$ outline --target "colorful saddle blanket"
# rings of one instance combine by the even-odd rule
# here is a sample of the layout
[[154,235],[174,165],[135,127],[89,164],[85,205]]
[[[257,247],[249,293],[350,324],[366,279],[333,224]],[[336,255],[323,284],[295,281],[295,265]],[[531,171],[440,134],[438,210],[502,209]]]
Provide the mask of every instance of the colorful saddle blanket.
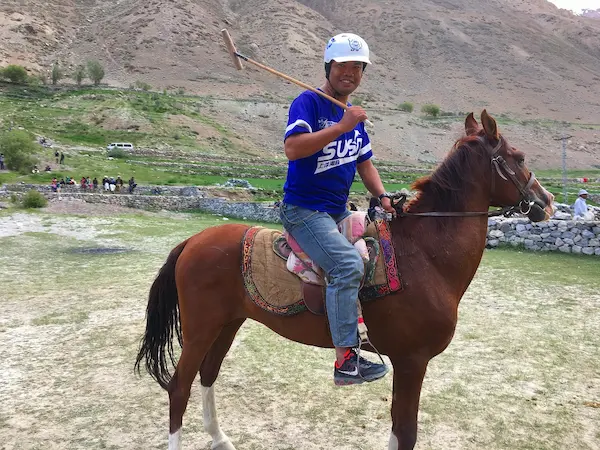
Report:
[[[286,268],[287,260],[282,259],[286,252],[278,248],[281,244],[281,231],[256,226],[248,229],[242,241],[243,258],[242,265],[242,272],[246,290],[249,296],[257,305],[266,310],[281,315],[293,315],[307,310],[303,297],[301,279]],[[374,259],[375,263],[369,276],[367,270],[364,284],[359,293],[360,300],[365,301],[390,294],[402,289],[402,283],[398,272],[390,230],[387,222],[383,220],[376,220],[369,225],[363,237],[369,243],[368,237],[374,248],[380,248],[379,257]]]

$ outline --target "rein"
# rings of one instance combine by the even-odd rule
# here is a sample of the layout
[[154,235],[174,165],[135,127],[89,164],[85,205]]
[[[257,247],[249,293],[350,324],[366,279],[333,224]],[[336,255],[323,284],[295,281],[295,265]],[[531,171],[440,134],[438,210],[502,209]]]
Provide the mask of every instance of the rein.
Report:
[[[520,199],[518,204],[506,207],[493,211],[457,212],[443,212],[437,211],[418,213],[409,213],[404,211],[404,204],[407,199],[405,194],[394,196],[391,200],[398,217],[470,217],[485,216],[490,217],[503,216],[508,217],[516,212],[526,215],[530,213],[534,203],[531,199],[531,187],[536,179],[535,174],[531,171],[529,181],[524,185],[517,179],[516,174],[508,165],[506,161],[502,156],[498,154],[503,145],[503,139],[500,135],[499,143],[492,150],[491,164],[493,173],[494,169],[502,179],[506,180],[510,179],[520,193]],[[494,192],[495,186],[495,177],[492,176],[491,192]]]

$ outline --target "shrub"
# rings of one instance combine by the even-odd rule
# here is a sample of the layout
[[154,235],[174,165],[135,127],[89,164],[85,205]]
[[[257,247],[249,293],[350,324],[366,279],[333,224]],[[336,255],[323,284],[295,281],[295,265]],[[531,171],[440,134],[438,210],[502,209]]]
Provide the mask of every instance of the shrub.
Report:
[[51,75],[51,77],[52,85],[56,85],[63,77],[64,74],[62,70],[59,66],[58,63],[55,63],[52,68]]
[[82,65],[78,65],[74,71],[72,75],[72,79],[75,81],[78,86],[80,86],[82,82],[86,77],[86,71],[84,66]]
[[360,97],[354,97],[351,103],[355,106],[359,106],[363,105],[364,101],[364,99]]
[[87,72],[88,76],[93,82],[96,86],[100,84],[105,75],[104,67],[96,60],[92,60],[87,62]]
[[0,76],[7,79],[11,82],[17,84],[25,84],[28,78],[27,70],[23,67],[18,65],[10,65],[1,70]]
[[29,190],[24,196],[22,202],[22,206],[25,208],[41,208],[47,205],[47,199],[39,192],[35,190]]
[[18,130],[14,130],[0,135],[0,152],[4,154],[7,168],[24,174],[29,173],[34,164],[38,161],[33,156],[36,150],[36,147],[31,136],[26,132]]
[[426,115],[433,116],[431,117],[436,117],[438,116],[440,112],[440,108],[438,105],[430,104],[426,104],[421,108],[421,112],[422,112]]
[[398,109],[402,111],[409,112],[409,113],[413,112],[414,108],[414,107],[413,103],[407,102],[403,102],[403,103],[399,105]]
[[128,157],[127,153],[122,149],[118,148],[114,148],[114,149],[108,151],[107,154],[108,157],[112,157],[116,159],[124,159]]
[[144,91],[150,91],[152,88],[153,87],[149,84],[145,82],[139,80],[135,82],[134,87],[138,89],[140,89]]

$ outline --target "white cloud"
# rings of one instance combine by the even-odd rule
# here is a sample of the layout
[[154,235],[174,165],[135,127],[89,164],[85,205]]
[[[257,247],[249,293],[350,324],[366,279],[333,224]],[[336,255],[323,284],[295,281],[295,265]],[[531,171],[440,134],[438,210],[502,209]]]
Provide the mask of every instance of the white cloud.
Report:
[[574,11],[579,14],[583,9],[590,9],[594,10],[596,9],[600,9],[600,0],[549,0],[550,2],[555,4],[557,7]]

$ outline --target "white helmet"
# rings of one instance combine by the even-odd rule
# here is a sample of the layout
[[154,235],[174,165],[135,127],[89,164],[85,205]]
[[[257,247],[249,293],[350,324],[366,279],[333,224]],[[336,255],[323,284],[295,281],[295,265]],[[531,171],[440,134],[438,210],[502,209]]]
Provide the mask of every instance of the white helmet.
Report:
[[586,195],[589,193],[584,189],[582,189],[580,190],[578,195]]
[[330,63],[333,59],[337,62],[359,61],[364,63],[371,64],[369,57],[369,48],[365,40],[356,34],[348,33],[342,33],[332,37],[328,42],[324,54],[324,63]]

